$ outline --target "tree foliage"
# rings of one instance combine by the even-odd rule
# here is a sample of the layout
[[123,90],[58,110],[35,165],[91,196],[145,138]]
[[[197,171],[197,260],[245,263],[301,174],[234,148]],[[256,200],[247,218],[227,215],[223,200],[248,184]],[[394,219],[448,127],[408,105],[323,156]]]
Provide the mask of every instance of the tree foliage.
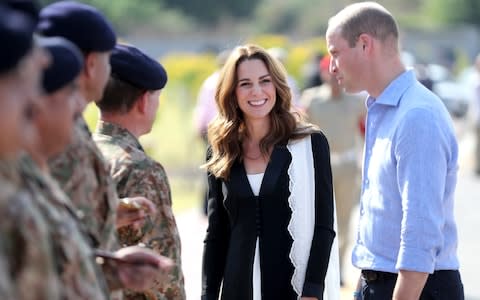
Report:
[[425,5],[423,11],[429,16],[432,21],[436,21],[440,25],[445,25],[468,24],[480,26],[480,0],[428,0]]
[[[134,26],[147,25],[151,25],[152,22],[157,13],[161,11],[161,7],[162,1],[156,0],[141,0],[137,1],[127,0],[83,0],[78,2],[80,2],[88,4],[93,6],[100,10],[112,23],[117,30],[124,33]],[[39,2],[44,6],[54,2],[58,2],[58,0],[43,0]]]
[[[120,33],[125,33],[139,27],[146,28],[160,28],[162,32],[171,33],[182,32],[199,29],[210,29],[229,24],[227,30],[233,30],[237,24],[246,25],[251,33],[278,33],[320,35],[325,31],[328,18],[347,5],[358,1],[352,0],[205,0],[201,1],[195,0],[78,0],[92,5],[100,9],[109,19]],[[480,26],[480,0],[381,0],[382,4],[393,13],[403,28],[417,28],[432,27],[442,25],[469,24]],[[59,0],[38,0],[45,5]]]
[[183,0],[164,0],[166,7],[175,8],[192,17],[199,22],[205,25],[215,25],[219,21],[225,18],[242,19],[252,15],[260,1],[256,0],[205,0],[201,1]]
[[[190,18],[201,25],[212,26],[224,19],[229,18],[233,21],[245,18],[252,15],[260,1],[256,0],[205,0],[201,1],[191,0],[111,0],[80,0],[80,1],[94,6],[98,8],[120,29],[127,29],[132,25],[138,25],[147,24],[166,13],[174,14],[178,18]],[[40,0],[41,5],[46,5],[59,0]]]

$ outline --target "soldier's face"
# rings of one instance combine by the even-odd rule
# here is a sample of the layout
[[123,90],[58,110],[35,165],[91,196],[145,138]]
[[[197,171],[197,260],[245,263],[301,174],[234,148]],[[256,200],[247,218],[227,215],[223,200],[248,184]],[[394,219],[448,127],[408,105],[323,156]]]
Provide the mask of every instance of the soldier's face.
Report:
[[147,133],[150,132],[152,127],[155,120],[159,105],[159,99],[161,92],[161,90],[155,90],[157,91],[147,92],[149,93],[147,103],[146,119],[147,123],[148,130]]
[[36,123],[40,138],[37,148],[45,158],[49,158],[61,152],[70,143],[73,132],[74,117],[78,114],[78,99],[80,95],[78,87],[78,79],[71,83],[49,95],[45,96],[41,104],[38,108],[38,112],[36,118]]
[[51,58],[48,52],[44,49],[38,46],[34,46],[30,54],[23,60],[19,66],[19,80],[22,84],[20,88],[21,88],[23,93],[25,93],[25,97],[33,101],[39,97],[43,94],[42,82],[42,78],[43,70],[48,67],[51,61]]
[[32,113],[34,102],[42,95],[41,82],[41,76],[43,69],[47,67],[50,62],[50,56],[42,49],[35,46],[19,63],[16,69],[1,78],[0,96],[2,103],[2,108],[0,114],[0,127],[2,131],[0,144],[1,152],[8,157],[14,157],[26,143],[36,138],[37,133],[32,123]]
[[24,111],[26,100],[23,96],[14,86],[17,81],[14,77],[9,75],[7,76],[0,76],[0,103],[1,107],[0,112],[0,158],[5,159],[13,158],[21,148],[22,143],[22,139],[21,137],[25,128]]
[[110,76],[111,71],[110,60],[110,56],[111,52],[94,52],[89,54],[92,60],[92,71],[90,79],[91,94],[87,100],[90,101],[99,101],[103,95],[103,92]]

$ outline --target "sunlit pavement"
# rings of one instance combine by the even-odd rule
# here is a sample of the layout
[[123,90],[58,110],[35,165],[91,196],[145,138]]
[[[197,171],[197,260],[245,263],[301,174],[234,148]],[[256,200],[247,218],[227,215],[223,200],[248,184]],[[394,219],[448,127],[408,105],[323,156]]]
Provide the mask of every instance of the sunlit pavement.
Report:
[[[458,225],[459,241],[458,253],[460,258],[462,279],[464,284],[466,300],[480,300],[480,274],[480,240],[478,230],[480,230],[480,177],[476,177],[473,173],[473,137],[464,122],[455,122],[459,138],[460,159],[459,163],[460,167],[457,187],[455,213]],[[187,299],[192,300],[200,299],[201,273],[201,264],[204,238],[206,226],[206,220],[199,208],[177,215],[177,221],[182,241],[183,265],[186,281]],[[345,286],[342,290],[341,299],[351,299],[352,292],[359,273],[354,267],[348,266],[345,270]],[[356,219],[354,213],[351,225],[354,229]]]
[[465,294],[467,300],[480,300],[480,278],[479,274],[480,266],[480,240],[479,236],[480,224],[480,177],[475,175],[473,171],[474,165],[473,153],[474,145],[474,139],[471,131],[466,131],[460,140],[460,166],[456,194],[455,213],[458,226],[459,242],[458,252],[460,261],[460,269],[464,286]]

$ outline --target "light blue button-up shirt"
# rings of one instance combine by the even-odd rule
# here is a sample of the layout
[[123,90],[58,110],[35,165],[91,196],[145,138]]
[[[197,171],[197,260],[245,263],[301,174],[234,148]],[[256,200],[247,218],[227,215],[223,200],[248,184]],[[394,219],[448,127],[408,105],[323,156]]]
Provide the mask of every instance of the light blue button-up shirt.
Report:
[[392,81],[377,99],[371,97],[367,99],[368,115],[367,113],[359,228],[352,256],[353,265],[361,269],[369,269],[397,273],[399,269],[432,273],[436,270],[455,270],[460,268],[456,252],[458,239],[454,216],[454,195],[458,166],[458,147],[451,119],[441,100],[420,84],[416,79],[412,70],[408,70]]

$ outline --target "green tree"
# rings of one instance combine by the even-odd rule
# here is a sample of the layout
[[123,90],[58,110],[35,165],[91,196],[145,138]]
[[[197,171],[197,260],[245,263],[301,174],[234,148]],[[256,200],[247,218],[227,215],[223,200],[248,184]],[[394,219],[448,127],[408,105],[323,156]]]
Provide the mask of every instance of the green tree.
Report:
[[201,1],[191,0],[164,0],[166,7],[178,9],[187,15],[193,18],[197,21],[205,25],[215,25],[224,18],[242,19],[252,15],[260,1],[258,0],[205,0]]
[[[217,25],[220,21],[231,19],[231,23],[249,16],[253,13],[260,1],[256,0],[204,0],[202,1],[190,0],[95,0],[76,0],[91,5],[102,11],[113,24],[119,33],[126,33],[138,27],[146,28],[150,27],[155,28],[160,28],[164,32],[180,32],[186,29],[194,29],[194,22],[201,27],[211,27]],[[41,6],[60,1],[58,0],[39,0]]]
[[[347,5],[359,1],[351,0],[263,0],[259,5],[255,13],[255,22],[254,29],[261,32],[289,33],[293,34],[297,33],[309,35],[324,35],[327,25],[328,19]],[[401,24],[407,23],[413,26],[418,23],[418,17],[424,17],[420,14],[421,0],[405,0],[401,1],[395,0],[382,0],[381,4],[394,14]]]
[[439,25],[471,24],[472,25],[480,26],[480,0],[427,0],[423,10],[428,17],[429,15],[431,20]]
[[[117,31],[124,33],[135,27],[140,25],[144,26],[148,26],[153,24],[161,11],[163,0],[140,0],[136,1],[128,0],[117,0],[113,1],[109,0],[83,0],[78,2],[80,2],[88,4],[93,6],[100,10],[113,24]],[[54,2],[58,2],[58,0],[41,0],[40,5],[44,6]]]

